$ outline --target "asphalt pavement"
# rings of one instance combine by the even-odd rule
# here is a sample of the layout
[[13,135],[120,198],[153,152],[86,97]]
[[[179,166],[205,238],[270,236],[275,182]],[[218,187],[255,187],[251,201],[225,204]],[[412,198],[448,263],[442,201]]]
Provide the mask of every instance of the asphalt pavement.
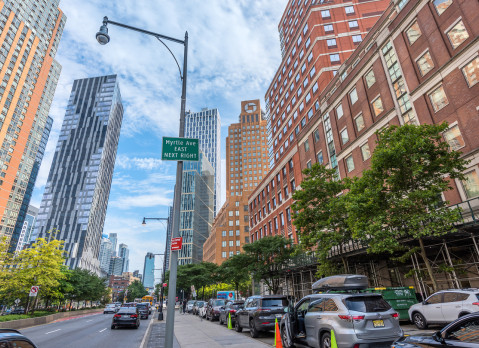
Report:
[[129,328],[124,328],[111,330],[111,323],[113,314],[95,314],[77,318],[73,318],[67,320],[63,319],[49,324],[37,326],[20,330],[20,332],[29,338],[40,348],[49,348],[53,347],[72,348],[99,347],[103,348],[134,347],[139,347],[144,337],[149,323],[152,316],[147,320],[142,320],[139,329]]

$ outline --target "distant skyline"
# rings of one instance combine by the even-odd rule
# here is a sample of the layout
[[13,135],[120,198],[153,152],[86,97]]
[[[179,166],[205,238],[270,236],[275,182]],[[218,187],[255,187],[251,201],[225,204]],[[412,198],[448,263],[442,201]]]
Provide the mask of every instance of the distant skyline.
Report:
[[[114,20],[182,39],[186,30],[189,34],[187,109],[196,112],[205,107],[218,109],[221,115],[222,132],[221,167],[223,185],[221,203],[225,196],[225,155],[224,140],[229,124],[236,122],[239,114],[237,106],[241,100],[259,99],[264,103],[264,94],[281,60],[277,26],[287,2],[286,0],[267,1],[263,0],[238,2],[225,0],[151,2],[147,0],[104,2],[96,0],[84,0],[80,7],[76,1],[60,0],[60,7],[65,13],[67,20],[56,58],[63,67],[50,114],[55,121],[37,181],[31,205],[39,206],[61,126],[73,80],[107,74],[118,74],[125,111],[109,204],[103,233],[117,233],[119,242],[127,244],[130,250],[130,269],[142,269],[146,252],[164,253],[167,223],[160,221],[148,221],[146,226],[140,225],[143,217],[168,217],[168,207],[172,202],[176,167],[174,163],[161,162],[161,136],[177,136],[180,107],[181,81],[174,61],[165,48],[153,38],[113,26],[109,26],[111,41],[107,46],[100,46],[94,38],[105,15]],[[183,46],[167,43],[179,61],[183,59]],[[157,257],[155,268],[161,268],[163,261]],[[159,282],[160,272],[155,271],[155,281]]]

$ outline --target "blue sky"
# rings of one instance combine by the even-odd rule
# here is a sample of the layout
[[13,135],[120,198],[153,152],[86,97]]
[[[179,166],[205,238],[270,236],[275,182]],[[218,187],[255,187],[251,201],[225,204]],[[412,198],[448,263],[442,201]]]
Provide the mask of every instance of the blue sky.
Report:
[[[63,68],[50,113],[54,120],[54,124],[31,203],[39,207],[70,91],[74,79],[110,74],[119,74],[120,88],[125,110],[105,226],[104,233],[116,232],[120,243],[127,243],[130,248],[130,271],[138,269],[142,272],[145,252],[163,253],[165,244],[165,225],[160,222],[150,222],[145,226],[140,225],[143,217],[166,217],[168,207],[172,202],[176,163],[161,161],[161,137],[166,136],[177,136],[180,107],[181,83],[175,61],[155,38],[109,25],[111,43],[101,47],[94,38],[105,14],[112,20],[182,39],[186,30],[189,34],[187,110],[198,111],[203,107],[218,108],[221,116],[222,130],[222,173],[225,174],[224,145],[228,125],[238,120],[241,100],[258,99],[264,104],[264,94],[281,60],[277,26],[288,0],[189,0],[183,1],[119,0],[111,1],[89,0],[61,0],[60,7],[68,18],[56,58]],[[183,46],[173,43],[167,43],[181,64],[183,60]],[[223,177],[222,202],[226,192]],[[157,269],[162,264],[157,259]]]

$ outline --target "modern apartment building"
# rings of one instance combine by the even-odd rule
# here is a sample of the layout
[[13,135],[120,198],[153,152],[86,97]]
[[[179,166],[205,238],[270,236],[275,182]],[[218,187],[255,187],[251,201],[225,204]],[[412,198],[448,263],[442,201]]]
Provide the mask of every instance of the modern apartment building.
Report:
[[183,245],[178,255],[178,264],[180,265],[203,262],[203,245],[210,233],[214,217],[214,206],[215,172],[213,167],[210,163],[205,155],[200,150],[200,157],[198,161],[184,161],[182,184],[179,233],[183,240]]
[[154,285],[154,280],[155,256],[153,253],[149,252],[145,255],[142,283],[145,288],[153,289]]
[[36,226],[36,236],[49,238],[51,229],[57,231],[56,237],[65,241],[65,249],[68,253],[66,265],[72,268],[78,267],[100,273],[99,252],[116,155],[123,114],[123,109],[118,82],[116,75],[97,77],[75,80],[73,86],[41,204]]
[[216,216],[209,236],[204,245],[204,251],[203,260],[220,264],[230,256],[240,253],[244,244],[249,242],[249,224],[248,201],[249,195],[268,173],[268,161],[266,119],[259,100],[241,101],[241,110],[237,123],[231,124],[228,128],[228,135],[226,139],[226,200],[223,206]]
[[121,243],[119,246],[118,252],[118,256],[122,258],[123,262],[122,263],[122,272],[128,272],[129,270],[129,252],[128,245]]
[[201,150],[213,168],[214,172],[214,216],[220,208],[221,192],[221,128],[220,115],[218,109],[212,109],[204,108],[199,112],[187,112],[185,118],[185,137],[199,139],[199,145]]
[[[320,108],[319,95],[338,72],[341,66],[361,43],[367,33],[375,24],[389,4],[391,0],[363,1],[359,0],[345,1],[336,0],[307,2],[290,0],[279,24],[279,29],[282,52],[282,61],[265,95],[268,126],[270,172],[255,189],[249,200],[251,236],[252,241],[267,235],[282,235],[297,242],[297,235],[291,219],[292,194],[302,179],[297,142],[300,131],[309,127],[310,120]],[[337,167],[337,159],[334,150],[334,144],[330,142],[329,146],[333,167]],[[321,159],[325,152],[315,154]]]
[[[21,250],[25,244],[29,242],[29,241],[33,227],[34,226],[30,225],[29,232],[26,236],[29,238],[22,237],[24,230],[24,222],[31,207],[30,204],[31,199],[36,180],[46,148],[51,130],[53,125],[53,118],[48,117],[43,133],[32,168],[31,174],[27,186],[20,209],[15,227],[10,243],[10,250]],[[38,212],[38,208],[35,208],[35,219]]]
[[[31,236],[34,228],[36,218],[38,214],[39,208],[29,205],[27,212],[24,217],[17,243],[16,242],[15,248],[11,251],[17,252],[22,250],[30,241]],[[11,246],[12,248],[12,243]]]
[[113,252],[112,256],[117,256],[117,242],[118,238],[117,233],[110,233],[108,237],[112,243],[112,248]]
[[99,255],[100,267],[102,271],[108,274],[108,273],[110,269],[110,265],[111,259],[113,255],[113,246],[112,242],[109,238],[103,237],[101,242]]
[[[33,0],[0,0],[0,168],[0,236],[6,236],[10,239],[15,229],[30,180],[48,116],[49,111],[60,73],[62,67],[54,60],[66,20],[65,16],[59,8],[59,0],[46,0],[39,3]],[[22,225],[19,221],[15,243]],[[29,203],[25,204],[23,213],[24,215]]]
[[109,270],[108,274],[111,275],[120,275],[122,274],[123,260],[121,257],[117,256],[112,256],[110,262]]

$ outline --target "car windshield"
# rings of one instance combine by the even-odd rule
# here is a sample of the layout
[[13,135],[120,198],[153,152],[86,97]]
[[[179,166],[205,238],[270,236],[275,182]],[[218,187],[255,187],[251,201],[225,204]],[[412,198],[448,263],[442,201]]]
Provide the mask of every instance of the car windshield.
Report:
[[214,306],[224,306],[225,304],[225,300],[214,300],[213,305]]
[[381,296],[361,296],[359,297],[349,297],[345,299],[346,306],[349,310],[366,313],[375,312],[383,312],[392,308]]
[[187,302],[189,303],[187,304],[192,304],[196,301],[193,300],[191,300]]
[[200,308],[204,306],[204,302],[200,302],[198,305],[199,309]]
[[275,299],[276,298],[273,298],[269,299],[263,299],[262,302],[262,307],[286,307],[288,306],[288,302],[287,299],[283,298],[279,298]]
[[137,307],[140,308],[147,308],[147,304],[137,304]]

